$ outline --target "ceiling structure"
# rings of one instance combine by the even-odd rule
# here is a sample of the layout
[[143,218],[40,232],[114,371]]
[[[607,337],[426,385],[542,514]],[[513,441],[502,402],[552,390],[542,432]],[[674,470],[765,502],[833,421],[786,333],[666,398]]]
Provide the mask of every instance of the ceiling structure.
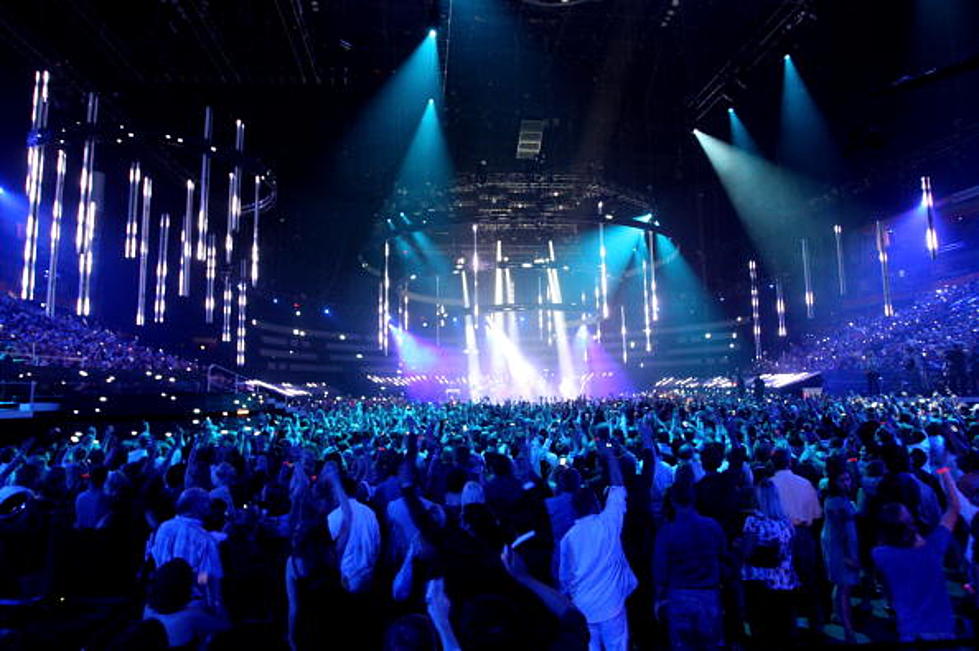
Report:
[[[976,15],[967,2],[948,2],[939,10],[924,10],[924,2],[842,3],[825,0],[469,0],[143,0],[13,0],[0,6],[0,39],[7,64],[0,73],[7,100],[0,109],[0,172],[5,182],[21,178],[31,75],[36,68],[48,68],[57,82],[78,96],[93,88],[102,94],[104,110],[136,123],[170,125],[179,132],[196,133],[203,105],[213,105],[218,115],[240,117],[250,125],[248,142],[280,176],[280,207],[269,228],[269,291],[345,300],[345,276],[357,268],[357,253],[370,238],[375,213],[365,207],[382,189],[371,181],[326,197],[331,157],[349,124],[434,24],[440,26],[440,53],[448,62],[444,120],[457,172],[586,171],[630,189],[660,207],[666,227],[701,260],[709,284],[727,255],[739,256],[746,239],[689,130],[695,125],[718,133],[726,129],[725,105],[736,103],[765,150],[776,151],[778,108],[781,53],[795,53],[851,164],[846,173],[826,185],[827,197],[850,193],[868,202],[938,158],[962,161],[979,133],[979,121],[963,99],[976,92],[975,43],[963,13]],[[546,120],[540,157],[532,162],[515,160],[520,121]],[[896,161],[882,173],[882,161]]]

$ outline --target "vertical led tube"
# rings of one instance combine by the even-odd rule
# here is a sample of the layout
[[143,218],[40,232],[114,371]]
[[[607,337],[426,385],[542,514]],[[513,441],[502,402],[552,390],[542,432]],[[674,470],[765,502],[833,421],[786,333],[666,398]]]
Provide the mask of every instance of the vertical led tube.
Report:
[[648,261],[644,258],[641,262],[642,279],[643,289],[643,316],[645,344],[645,350],[648,354],[652,350],[651,341],[650,303],[649,298],[648,271]]
[[127,207],[127,217],[124,248],[124,259],[136,259],[137,255],[138,220],[139,197],[141,182],[141,170],[139,162],[133,162],[130,167],[129,178],[129,191]]
[[248,277],[248,262],[245,260],[241,260],[238,287],[238,306],[236,340],[236,365],[242,368],[245,364],[245,360],[247,333],[247,295],[249,282]]
[[463,301],[463,306],[466,311],[470,310],[471,305],[470,294],[469,294],[467,273],[464,268],[461,272],[461,278]]
[[436,346],[440,347],[441,328],[444,326],[443,317],[443,309],[441,297],[440,275],[435,275],[435,296],[436,300],[435,307],[435,332]]
[[936,259],[938,251],[938,240],[934,217],[934,202],[931,187],[930,177],[926,176],[921,176],[921,184],[923,196],[922,199],[926,212],[927,223],[926,234],[926,247],[932,260]]
[[472,224],[473,242],[473,254],[472,261],[473,283],[473,325],[474,329],[479,329],[479,294],[478,271],[479,267],[478,250],[478,225]]
[[496,262],[494,272],[494,292],[493,303],[497,311],[491,318],[502,331],[503,324],[503,315],[500,308],[505,302],[505,296],[503,267],[502,244],[501,240],[496,240]]
[[760,313],[757,265],[755,260],[750,260],[748,264],[749,270],[751,299],[752,319],[752,327],[754,340],[755,354],[755,358],[759,361],[762,357],[762,351]]
[[152,179],[147,175],[143,180],[142,214],[140,226],[139,249],[138,303],[136,317],[136,326],[145,326],[146,318],[146,298],[149,246],[149,235],[150,215],[152,196]]
[[58,273],[58,262],[63,209],[63,196],[66,168],[66,153],[62,150],[57,151],[57,170],[55,194],[52,210],[52,218],[50,234],[50,250],[48,279],[45,306],[45,311],[48,316],[54,316],[56,301],[56,288]]
[[403,304],[402,309],[402,316],[403,330],[407,333],[409,329],[409,281],[405,280],[402,297]]
[[801,247],[803,270],[805,290],[804,300],[806,308],[807,319],[814,319],[814,296],[812,284],[811,269],[811,263],[808,243],[808,239],[804,238],[801,241]]
[[647,232],[648,255],[649,259],[651,318],[654,323],[659,320],[660,312],[660,307],[658,299],[656,271],[655,236],[654,232]]
[[161,323],[165,322],[166,302],[166,283],[168,272],[167,255],[169,242],[170,220],[170,213],[163,213],[160,218],[157,262],[156,267],[156,276],[154,310],[154,323]]
[[221,342],[228,343],[232,341],[231,333],[232,303],[233,299],[231,275],[230,272],[224,272],[223,277],[222,312],[222,321]]
[[539,339],[544,339],[544,311],[543,307],[544,299],[542,278],[539,275],[538,281],[537,303],[539,307],[537,311],[538,313],[538,329]]
[[892,302],[889,274],[887,247],[888,248],[887,236],[881,223],[878,219],[875,223],[875,235],[876,245],[880,267],[882,286],[883,312],[886,317],[890,317],[894,316],[894,310]]
[[205,301],[205,322],[211,325],[214,321],[215,302],[215,291],[217,260],[217,254],[216,235],[208,232],[206,244],[206,254]]
[[564,326],[563,311],[556,310],[554,306],[563,303],[563,299],[556,268],[556,259],[553,241],[548,240],[548,265],[546,271],[548,279],[548,303],[550,308],[548,312],[549,334],[549,343],[555,343],[561,344],[566,335],[566,330]]
[[252,288],[256,287],[259,277],[259,233],[260,211],[260,191],[261,177],[257,174],[254,179],[254,194],[252,232],[251,267],[250,280]]
[[382,350],[386,355],[389,348],[388,325],[390,322],[390,241],[385,239],[384,246],[383,296],[382,337]]
[[48,87],[50,76],[47,71],[35,73],[35,86],[32,111],[32,126],[28,151],[28,173],[26,183],[26,191],[28,202],[28,211],[26,223],[26,233],[21,281],[21,299],[34,300],[35,289],[37,244],[39,228],[39,212],[43,191],[43,177],[45,153],[43,145],[38,144],[42,131],[46,128],[48,109]]
[[235,202],[236,172],[229,172],[228,195],[227,225],[225,240],[225,250],[226,264],[231,264],[233,255],[234,241],[234,234],[236,230],[235,219]]
[[844,259],[842,236],[842,226],[837,224],[833,227],[835,242],[838,280],[839,294],[841,297],[846,295],[846,281]]
[[599,267],[601,295],[601,313],[602,319],[609,319],[608,295],[607,258],[607,252],[605,243],[604,224],[599,223],[599,256],[600,260]]
[[545,321],[546,331],[546,341],[548,346],[553,346],[554,342],[554,311],[551,306],[554,304],[554,298],[552,292],[552,287],[550,283],[550,278],[548,278],[548,282],[545,288],[545,298],[548,308],[546,311]]
[[79,290],[76,305],[76,314],[80,316],[89,316],[91,311],[91,280],[93,264],[94,236],[97,207],[95,201],[90,201],[82,223],[82,229],[81,248],[78,254],[79,262]]
[[241,183],[243,176],[242,168],[240,163],[243,155],[244,139],[244,124],[240,119],[236,121],[236,138],[235,142],[236,162],[234,172],[233,195],[233,210],[231,214],[232,219],[233,230],[236,234],[240,227],[241,209]]
[[194,235],[193,228],[194,184],[192,180],[187,179],[186,187],[185,210],[181,232],[180,247],[180,260],[178,284],[178,295],[187,298],[190,294],[190,279],[193,254],[193,239]]
[[200,182],[200,192],[197,229],[198,233],[196,256],[198,261],[206,262],[208,254],[208,241],[209,189],[211,161],[210,156],[212,152],[213,122],[213,116],[211,107],[205,107],[205,114],[203,141],[204,145],[202,156]]
[[784,300],[783,285],[781,279],[780,279],[775,282],[776,294],[776,309],[778,324],[778,331],[777,333],[779,337],[787,337],[786,318],[786,305]]
[[622,360],[623,364],[628,364],[627,328],[625,308],[624,304],[620,304],[620,321],[621,325],[620,328],[622,352]]
[[[85,235],[89,205],[92,200],[92,194],[94,167],[95,145],[94,133],[90,133],[85,140],[83,151],[83,159],[80,177],[80,190],[77,216],[76,237],[75,241],[76,251],[80,254],[85,245],[84,239]],[[98,106],[98,98],[96,94],[89,92],[88,97],[86,123],[89,130],[93,130],[97,120]]]
[[601,306],[601,284],[600,279],[596,278],[595,281],[594,295],[596,314],[598,317],[596,320],[596,324],[595,341],[602,342],[602,329]]
[[[519,345],[519,331],[517,314],[515,310],[511,309],[506,312],[507,334],[509,338],[515,345]],[[504,280],[505,300],[506,304],[511,306],[515,305],[515,286],[511,276],[511,271],[508,265],[504,270]]]
[[384,283],[382,281],[378,283],[378,299],[377,322],[377,340],[379,349],[383,349],[384,341]]

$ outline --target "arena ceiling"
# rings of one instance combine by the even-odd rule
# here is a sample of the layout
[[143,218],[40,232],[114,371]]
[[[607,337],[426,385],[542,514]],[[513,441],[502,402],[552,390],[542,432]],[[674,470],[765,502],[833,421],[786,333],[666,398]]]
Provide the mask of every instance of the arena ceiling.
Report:
[[[795,52],[806,62],[807,78],[828,116],[839,123],[841,147],[866,161],[895,160],[892,152],[905,146],[907,122],[878,117],[879,108],[893,102],[902,78],[914,81],[925,71],[969,62],[975,45],[961,12],[974,12],[969,3],[951,2],[957,9],[925,10],[923,2],[845,3],[821,0],[597,0],[582,2],[537,0],[453,0],[445,120],[457,171],[469,174],[481,166],[504,172],[522,169],[513,156],[520,118],[549,119],[540,168],[546,171],[586,169],[650,199],[675,220],[670,229],[703,258],[736,253],[743,236],[689,130],[695,123],[720,128],[726,102],[755,106],[753,123],[760,126],[777,120],[779,81],[774,63],[783,52]],[[92,88],[103,94],[103,104],[140,123],[167,123],[191,133],[199,129],[200,108],[207,103],[252,125],[248,142],[280,176],[279,223],[270,225],[270,287],[276,291],[340,297],[346,272],[356,268],[356,253],[370,237],[374,212],[361,208],[381,190],[370,181],[326,197],[322,177],[331,173],[327,153],[338,145],[346,128],[433,24],[449,25],[449,0],[11,0],[0,5],[0,37],[4,54],[0,173],[5,182],[22,177],[31,72],[42,66],[79,95]],[[910,147],[942,147],[938,136],[924,135]],[[960,26],[956,38],[928,38],[951,24]],[[968,86],[968,77],[954,76],[931,85]],[[698,99],[709,90],[720,99],[706,109]],[[860,168],[845,179],[858,186],[868,175]],[[773,17],[788,13],[797,20],[773,27]],[[971,124],[952,114],[957,129],[968,129]],[[763,145],[774,148],[771,135],[760,134]],[[710,242],[724,242],[723,251],[714,251]]]

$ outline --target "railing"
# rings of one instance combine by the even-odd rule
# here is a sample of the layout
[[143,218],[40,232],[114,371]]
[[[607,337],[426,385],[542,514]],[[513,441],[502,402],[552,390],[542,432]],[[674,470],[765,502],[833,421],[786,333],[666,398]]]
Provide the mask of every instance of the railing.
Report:
[[[0,402],[14,401],[25,402],[32,405],[36,399],[37,381],[0,381]],[[17,391],[15,387],[23,387],[23,391]]]
[[231,390],[237,392],[245,389],[246,377],[219,365],[212,364],[207,367],[206,376],[206,392],[210,393],[217,390]]

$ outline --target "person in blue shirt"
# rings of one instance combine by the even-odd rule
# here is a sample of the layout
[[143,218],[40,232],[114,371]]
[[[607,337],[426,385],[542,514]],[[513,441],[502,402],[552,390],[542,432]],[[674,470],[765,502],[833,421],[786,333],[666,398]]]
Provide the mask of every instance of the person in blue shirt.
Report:
[[663,526],[656,536],[654,558],[654,578],[656,585],[656,612],[659,617],[665,616],[672,649],[703,649],[722,648],[721,569],[726,547],[726,537],[720,525],[713,519],[699,514],[694,507],[696,493],[690,468],[682,468],[669,492],[675,514],[674,518]]
[[948,506],[937,527],[925,538],[919,533],[914,517],[904,504],[888,503],[882,507],[879,518],[883,544],[872,550],[873,561],[883,575],[897,619],[898,631],[901,641],[949,639],[955,636],[955,620],[949,595],[946,587],[943,561],[959,512],[958,494],[947,469],[939,470],[948,499]]

